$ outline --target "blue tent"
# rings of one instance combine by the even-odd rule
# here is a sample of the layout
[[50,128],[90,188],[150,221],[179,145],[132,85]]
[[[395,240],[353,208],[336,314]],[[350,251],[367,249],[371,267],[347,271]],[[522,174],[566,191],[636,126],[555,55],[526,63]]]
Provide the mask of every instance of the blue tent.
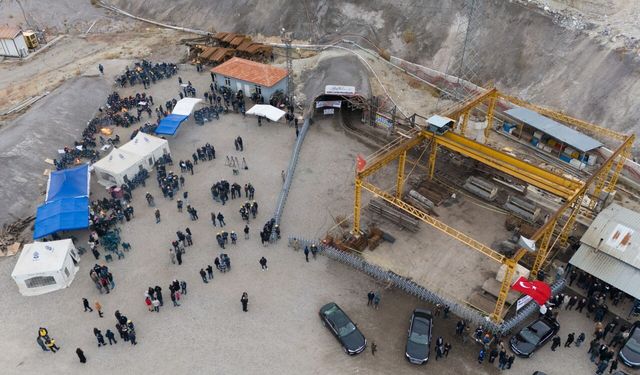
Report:
[[53,233],[63,230],[70,230],[86,228],[89,226],[89,197],[76,197],[74,198],[62,198],[42,205],[37,208],[35,224],[34,239],[38,239]]
[[53,172],[50,174],[47,189],[47,194],[45,199],[45,203],[64,198],[84,197],[89,195],[89,182],[88,163],[81,166],[69,169]]
[[183,122],[189,117],[185,115],[181,115],[171,114],[161,120],[158,126],[155,131],[156,134],[169,135],[174,135],[177,131],[181,124]]
[[81,166],[60,171],[52,172],[49,177],[45,202],[37,208],[35,224],[34,240],[62,230],[69,230],[87,228],[89,225],[89,174],[88,163]]

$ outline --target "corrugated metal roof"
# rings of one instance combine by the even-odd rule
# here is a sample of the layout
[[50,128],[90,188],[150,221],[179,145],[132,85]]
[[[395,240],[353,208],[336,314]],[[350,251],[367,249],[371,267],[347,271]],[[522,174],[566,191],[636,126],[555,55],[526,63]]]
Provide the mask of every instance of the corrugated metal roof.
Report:
[[575,148],[580,151],[585,152],[601,147],[602,143],[584,134],[570,128],[547,117],[541,115],[534,111],[521,107],[517,107],[512,109],[505,111],[506,114],[528,125],[537,129],[562,142]]
[[440,128],[445,126],[449,124],[454,121],[455,120],[453,120],[449,118],[437,115],[431,115],[433,116],[429,117],[426,121],[428,125],[432,125],[437,127]]
[[10,26],[0,26],[0,39],[14,39],[21,31],[19,28]]
[[628,264],[636,268],[640,273],[640,213],[628,209],[616,204],[613,204],[600,212],[583,236],[580,241],[584,244],[600,251],[612,257]]
[[285,69],[240,58],[235,57],[212,69],[211,72],[225,76],[253,83],[266,87],[271,87],[279,82],[287,76],[287,70]]
[[601,251],[596,251],[593,247],[583,244],[574,255],[569,262],[575,266],[613,286],[636,298],[640,298],[640,270],[633,266],[611,256]]

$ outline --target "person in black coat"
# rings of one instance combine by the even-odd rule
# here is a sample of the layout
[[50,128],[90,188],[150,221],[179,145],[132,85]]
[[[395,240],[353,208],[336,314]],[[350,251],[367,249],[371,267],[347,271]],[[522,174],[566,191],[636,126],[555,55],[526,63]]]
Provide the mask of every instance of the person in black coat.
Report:
[[248,311],[248,296],[247,292],[244,292],[241,298],[241,302],[243,311],[246,312]]
[[83,351],[79,348],[77,348],[76,351],[77,354],[80,362],[82,363],[86,363],[86,358]]

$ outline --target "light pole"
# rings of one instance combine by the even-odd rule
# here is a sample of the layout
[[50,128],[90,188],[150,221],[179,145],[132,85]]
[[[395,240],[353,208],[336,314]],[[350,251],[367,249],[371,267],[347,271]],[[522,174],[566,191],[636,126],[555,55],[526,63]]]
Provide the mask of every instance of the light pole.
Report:
[[281,30],[281,39],[285,47],[286,66],[287,72],[287,90],[286,94],[288,98],[291,107],[295,108],[294,95],[293,75],[292,64],[292,58],[291,54],[292,48],[293,32],[287,32],[284,26]]

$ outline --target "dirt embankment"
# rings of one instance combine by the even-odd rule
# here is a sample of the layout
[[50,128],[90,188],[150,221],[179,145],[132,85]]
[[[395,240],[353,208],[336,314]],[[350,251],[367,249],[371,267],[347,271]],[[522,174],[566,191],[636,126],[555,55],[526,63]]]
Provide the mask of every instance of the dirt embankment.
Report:
[[[623,48],[616,49],[589,35],[588,30],[566,29],[552,13],[542,11],[534,4],[526,6],[519,3],[492,0],[484,2],[480,16],[482,20],[474,38],[480,61],[478,70],[480,85],[492,81],[507,91],[538,103],[558,108],[574,115],[618,130],[640,132],[637,121],[640,117],[640,109],[633,105],[633,100],[640,92],[640,80],[636,79],[639,63],[633,52]],[[464,14],[461,10],[462,0],[429,0],[421,1],[358,0],[344,1],[310,0],[294,3],[282,0],[235,1],[225,0],[213,2],[201,0],[159,1],[150,6],[143,0],[111,0],[112,4],[138,15],[185,26],[277,36],[281,27],[296,31],[297,38],[324,41],[333,40],[339,35],[353,34],[365,36],[397,56],[446,71],[454,45],[457,23]]]

